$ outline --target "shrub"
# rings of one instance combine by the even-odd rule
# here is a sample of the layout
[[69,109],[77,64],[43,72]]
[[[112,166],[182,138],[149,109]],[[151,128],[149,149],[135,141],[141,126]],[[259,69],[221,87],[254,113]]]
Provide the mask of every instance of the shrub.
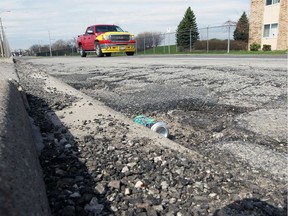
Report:
[[260,49],[261,45],[257,43],[253,42],[255,43],[250,44],[250,50],[253,51],[258,51]]
[[264,44],[262,50],[265,51],[271,51],[271,45]]
[[[210,51],[215,50],[227,50],[228,41],[227,40],[211,39],[209,41],[209,49]],[[230,50],[247,50],[247,42],[242,41],[230,40]],[[205,40],[201,40],[203,41],[198,41],[194,44],[193,48],[196,50],[206,50],[207,48],[207,41]]]

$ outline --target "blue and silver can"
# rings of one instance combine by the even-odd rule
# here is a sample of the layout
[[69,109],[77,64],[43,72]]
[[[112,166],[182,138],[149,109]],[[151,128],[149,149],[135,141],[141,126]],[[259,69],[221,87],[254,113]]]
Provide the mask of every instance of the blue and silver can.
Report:
[[156,132],[160,134],[165,137],[168,137],[169,133],[169,131],[167,127],[166,123],[160,121],[156,121],[155,119],[147,117],[144,115],[139,115],[135,117],[133,121],[138,123],[142,125],[151,129],[151,130]]

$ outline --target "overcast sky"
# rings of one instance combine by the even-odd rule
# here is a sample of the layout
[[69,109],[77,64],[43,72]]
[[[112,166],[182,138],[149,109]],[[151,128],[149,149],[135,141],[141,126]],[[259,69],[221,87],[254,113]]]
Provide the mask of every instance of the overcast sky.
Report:
[[119,25],[123,29],[135,34],[147,31],[159,31],[165,33],[169,28],[171,32],[175,31],[179,23],[182,19],[187,8],[190,6],[196,17],[198,28],[203,28],[209,26],[220,26],[228,20],[238,21],[244,10],[249,16],[250,0],[224,0],[220,1],[210,0],[110,0],[0,0],[0,14],[6,34],[12,49],[26,49],[35,44],[49,44],[49,37],[48,30],[50,32],[52,43],[59,39],[69,40],[78,35],[83,34],[87,26],[98,23],[113,24]]

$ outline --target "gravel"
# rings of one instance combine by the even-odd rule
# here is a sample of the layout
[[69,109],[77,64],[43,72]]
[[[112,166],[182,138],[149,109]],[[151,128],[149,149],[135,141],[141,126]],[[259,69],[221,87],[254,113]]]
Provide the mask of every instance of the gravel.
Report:
[[[255,103],[248,100],[249,105],[242,108],[222,105],[207,92],[198,90],[193,96],[193,101],[184,97],[180,98],[182,106],[173,106],[180,101],[163,101],[167,105],[165,111],[153,110],[147,110],[144,114],[164,120],[172,127],[170,138],[187,147],[201,153],[202,158],[195,158],[168,148],[161,148],[153,143],[149,137],[142,139],[129,137],[130,125],[112,116],[99,114],[96,118],[81,122],[77,129],[82,131],[82,136],[73,136],[68,125],[59,124],[55,125],[47,113],[55,112],[71,107],[74,102],[81,99],[76,95],[66,94],[53,88],[48,91],[44,81],[34,74],[43,74],[49,80],[44,68],[22,60],[17,62],[16,66],[20,79],[20,83],[26,91],[30,107],[30,114],[40,129],[42,134],[44,147],[40,159],[43,170],[50,207],[53,215],[178,215],[287,215],[287,181],[285,173],[275,175],[268,171],[261,167],[262,162],[252,165],[233,154],[239,148],[233,146],[242,145],[243,139],[249,140],[249,143],[245,142],[246,150],[251,149],[250,143],[263,141],[263,146],[270,149],[284,140],[275,143],[273,137],[265,138],[259,136],[254,132],[239,130],[239,125],[234,118],[250,110],[254,111]],[[143,107],[138,100],[137,106],[130,109],[125,109],[126,105],[122,103],[121,108],[113,106],[114,100],[106,100],[107,104],[121,111],[130,117],[139,113],[133,111],[139,106]],[[286,151],[284,145],[271,154],[283,156]],[[105,97],[115,95],[115,92],[106,91]],[[285,157],[279,161],[285,171]],[[201,107],[201,110],[189,109],[189,107]],[[83,89],[85,93],[92,86],[86,82],[90,87]],[[134,94],[133,101],[137,100],[137,93]],[[105,84],[108,89],[114,86]],[[240,153],[247,156],[246,152]],[[100,88],[98,83],[95,87]],[[268,142],[271,138],[273,143]]]

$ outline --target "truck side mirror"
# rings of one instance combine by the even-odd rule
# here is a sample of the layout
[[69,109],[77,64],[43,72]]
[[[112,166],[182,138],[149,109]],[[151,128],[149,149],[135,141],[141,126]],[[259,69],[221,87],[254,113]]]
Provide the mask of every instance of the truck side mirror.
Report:
[[88,31],[87,29],[87,34],[94,34],[93,30],[89,29]]

